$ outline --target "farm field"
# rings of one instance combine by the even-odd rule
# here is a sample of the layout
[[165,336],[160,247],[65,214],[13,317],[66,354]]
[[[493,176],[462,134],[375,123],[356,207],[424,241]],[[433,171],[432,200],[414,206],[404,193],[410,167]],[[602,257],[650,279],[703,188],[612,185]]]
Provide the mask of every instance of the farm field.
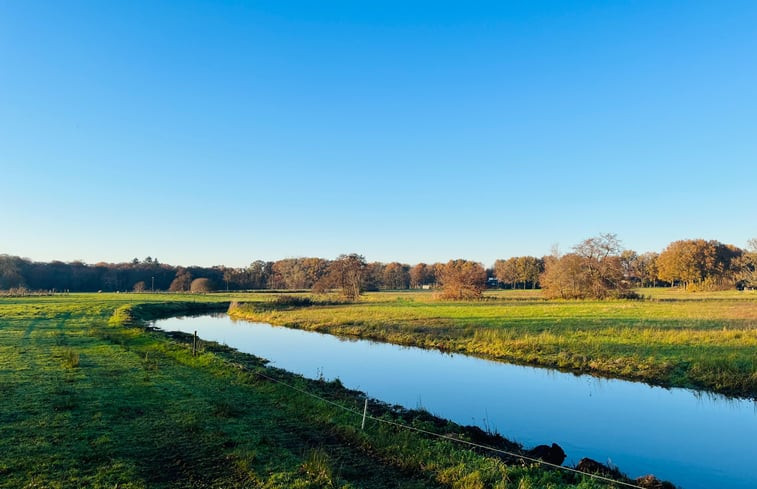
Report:
[[428,292],[368,293],[357,303],[343,304],[313,297],[311,305],[258,303],[242,304],[229,311],[233,317],[316,331],[483,356],[509,362],[544,366],[642,381],[665,386],[691,387],[740,396],[757,397],[757,292],[726,291],[700,294],[658,289],[639,289],[645,300],[567,301],[541,299],[539,291],[525,290],[488,292],[484,300],[473,302],[439,302]]
[[0,251],[0,489],[426,489],[757,489],[757,164],[757,69],[749,69],[757,39],[757,2],[742,1],[724,8],[717,2],[241,2],[62,2],[0,1],[0,126],[3,226]]
[[[140,320],[193,312],[224,311],[230,299],[262,302],[271,300],[271,295],[190,295],[77,294],[69,296],[0,298],[0,487],[56,488],[73,487],[262,487],[267,488],[356,487],[460,487],[553,487],[605,487],[602,483],[580,476],[523,464],[511,464],[464,449],[459,445],[369,421],[364,432],[359,429],[359,417],[318,400],[302,392],[315,393],[347,407],[360,408],[363,398],[333,382],[310,381],[278,370],[265,368],[260,360],[216,344],[203,344],[197,357],[192,355],[190,337],[146,330]],[[381,417],[465,439],[468,434],[455,424],[433,422],[421,413],[386,411]],[[300,389],[296,390],[261,377],[259,372]],[[369,304],[383,304],[371,295]],[[518,447],[500,440],[510,450]]]

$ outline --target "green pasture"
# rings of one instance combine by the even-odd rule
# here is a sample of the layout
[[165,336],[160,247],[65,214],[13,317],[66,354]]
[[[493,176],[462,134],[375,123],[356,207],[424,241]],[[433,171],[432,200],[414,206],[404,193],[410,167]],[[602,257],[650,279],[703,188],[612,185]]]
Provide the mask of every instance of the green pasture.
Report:
[[734,395],[757,396],[757,292],[686,293],[677,290],[639,289],[645,300],[567,301],[542,299],[538,290],[499,291],[487,293],[484,300],[472,302],[444,302],[436,300],[431,292],[374,293],[365,295],[359,303],[344,304],[315,297],[310,307],[273,307],[252,303],[232,309],[233,316],[285,326],[484,356],[504,361],[553,367],[608,376],[640,380],[662,385],[701,388]]
[[[466,488],[607,487],[587,478],[485,456],[451,443],[373,422],[361,431],[358,417],[297,391],[258,376],[259,372],[353,408],[362,407],[362,396],[335,383],[312,381],[263,366],[263,361],[216,344],[203,344],[197,357],[192,355],[188,336],[146,330],[140,319],[223,308],[228,300],[264,303],[272,298],[269,294],[217,295],[84,294],[65,296],[0,298],[0,487],[5,488],[243,488],[420,488],[441,487]],[[423,413],[399,412],[375,405],[372,412],[388,419],[466,439],[470,435],[458,426],[433,420]],[[406,312],[418,309],[429,315],[435,306],[404,298],[392,298],[389,304],[371,295],[365,304],[332,308],[350,316],[373,310],[375,320],[387,315],[394,301]],[[464,305],[442,305],[437,315],[465,309]],[[500,439],[510,450],[518,447]],[[436,328],[439,321],[429,321],[429,327]]]

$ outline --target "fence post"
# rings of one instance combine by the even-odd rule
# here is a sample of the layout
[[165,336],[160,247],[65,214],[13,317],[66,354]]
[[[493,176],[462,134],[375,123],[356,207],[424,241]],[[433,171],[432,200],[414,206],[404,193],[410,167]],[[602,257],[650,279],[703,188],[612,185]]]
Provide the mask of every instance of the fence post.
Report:
[[193,346],[192,353],[193,351],[193,356],[196,356],[197,346],[197,332],[195,329],[193,339]]
[[364,430],[365,426],[367,411],[368,404],[368,400],[366,397],[364,405],[364,409],[361,426],[361,430]]

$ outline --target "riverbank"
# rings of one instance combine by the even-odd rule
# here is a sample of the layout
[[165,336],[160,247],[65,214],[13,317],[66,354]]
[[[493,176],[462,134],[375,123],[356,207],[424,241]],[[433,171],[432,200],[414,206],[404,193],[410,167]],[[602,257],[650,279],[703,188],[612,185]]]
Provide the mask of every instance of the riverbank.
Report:
[[368,293],[360,302],[343,304],[308,296],[313,304],[277,304],[271,300],[237,305],[230,310],[231,317],[334,334],[481,356],[507,362],[540,366],[646,382],[657,385],[704,389],[724,394],[757,398],[757,293],[682,294],[666,291],[649,291],[653,298],[642,301],[544,301],[533,290],[491,294],[485,301],[459,303],[434,301],[431,293]]
[[[606,485],[583,476],[544,468],[535,464],[513,463],[466,449],[453,442],[370,421],[362,431],[359,417],[305,393],[310,392],[347,407],[361,409],[363,397],[332,382],[313,381],[264,366],[261,360],[217,344],[204,344],[196,357],[192,355],[189,337],[146,330],[142,320],[183,313],[209,312],[224,309],[228,296],[82,295],[0,299],[0,487],[262,487],[266,488],[313,487],[451,487],[462,488],[509,487],[598,488]],[[388,420],[472,441],[471,432],[421,413],[392,410],[383,405],[375,414]],[[488,436],[487,444],[507,442]]]

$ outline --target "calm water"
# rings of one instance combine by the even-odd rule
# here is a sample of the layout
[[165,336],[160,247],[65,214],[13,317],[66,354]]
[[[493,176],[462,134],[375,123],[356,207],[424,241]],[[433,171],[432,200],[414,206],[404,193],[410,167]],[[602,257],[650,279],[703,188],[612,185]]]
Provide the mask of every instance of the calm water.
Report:
[[346,387],[364,391],[371,397],[410,408],[422,407],[434,414],[462,424],[473,424],[493,430],[528,447],[556,442],[568,453],[567,465],[587,456],[603,462],[610,461],[632,477],[652,473],[688,489],[709,488],[757,488],[757,403],[750,400],[738,400],[681,389],[664,389],[639,383],[568,374],[552,370],[511,365],[460,355],[361,340],[344,340],[334,336],[230,319],[227,315],[160,320],[154,325],[168,331],[198,332],[200,338],[219,342],[270,360],[274,366],[312,378],[340,379]]

